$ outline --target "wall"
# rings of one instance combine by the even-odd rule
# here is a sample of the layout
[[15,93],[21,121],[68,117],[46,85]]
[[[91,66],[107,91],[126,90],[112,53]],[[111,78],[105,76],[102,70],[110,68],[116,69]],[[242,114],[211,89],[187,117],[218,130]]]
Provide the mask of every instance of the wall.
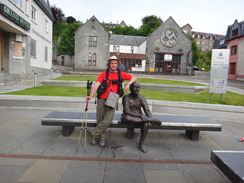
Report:
[[[75,34],[76,39],[75,40],[75,50],[74,69],[77,70],[102,70],[106,69],[106,64],[109,57],[109,34],[103,27],[97,19],[93,16],[92,18],[88,20],[85,24],[78,29]],[[88,56],[89,52],[93,54],[94,53],[96,53],[97,57],[97,65],[95,66],[88,66]],[[89,35],[93,36],[97,36],[97,47],[88,47],[89,39]],[[92,29],[93,26],[96,29]]]

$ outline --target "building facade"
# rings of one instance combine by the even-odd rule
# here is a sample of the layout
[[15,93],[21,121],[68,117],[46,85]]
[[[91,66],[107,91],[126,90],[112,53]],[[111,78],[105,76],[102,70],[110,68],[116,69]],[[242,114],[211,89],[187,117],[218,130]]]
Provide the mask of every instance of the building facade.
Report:
[[204,53],[212,50],[213,48],[214,43],[215,39],[216,39],[223,36],[224,35],[208,33],[202,32],[192,31],[192,28],[189,23],[185,25],[180,28],[188,35],[192,35],[193,38],[199,48],[199,51],[202,53]]
[[233,80],[244,79],[244,21],[238,22],[236,19],[233,24],[228,26],[227,30],[226,35],[219,38],[214,42],[214,49],[230,49],[229,67],[228,74],[228,79]]
[[113,55],[117,56],[126,67],[127,71],[150,72],[154,72],[170,74],[192,74],[192,64],[191,41],[174,20],[171,16],[156,30],[148,37],[121,35],[114,35],[110,32],[107,32],[96,18],[94,15],[93,17],[77,30],[75,36],[76,37],[75,44],[75,53],[74,66],[75,70],[103,70],[106,68],[106,64],[108,57]]
[[24,79],[29,79],[34,77],[33,71],[34,72],[38,73],[38,76],[50,75],[52,64],[52,27],[54,19],[52,15],[48,0],[0,0],[0,53],[0,83],[7,82],[18,82]]

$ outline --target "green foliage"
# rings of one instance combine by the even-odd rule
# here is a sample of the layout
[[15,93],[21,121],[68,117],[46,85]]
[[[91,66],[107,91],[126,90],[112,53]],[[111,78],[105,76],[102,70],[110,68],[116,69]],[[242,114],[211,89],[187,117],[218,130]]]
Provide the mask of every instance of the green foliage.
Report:
[[[182,81],[169,80],[161,79],[145,78],[137,78],[137,81],[140,83],[144,83],[157,84],[174,85],[179,85],[196,86],[205,86],[202,84],[195,83]],[[88,77],[72,76],[62,76],[55,79],[56,80],[61,80],[78,81],[85,81],[89,80],[91,81],[95,81],[97,77]]]
[[75,23],[76,21],[76,19],[74,17],[70,16],[69,15],[66,19],[66,23],[69,24]]
[[56,44],[56,50],[58,55],[65,54],[70,55],[74,55],[75,41],[75,32],[81,25],[82,24],[78,22],[74,22],[66,26],[66,27],[62,32],[60,36],[61,37],[60,41]]
[[55,24],[54,22],[53,29],[53,43],[56,44],[59,38],[59,37],[64,29],[69,25],[65,24],[65,21],[61,20],[57,20]]
[[137,36],[138,34],[137,28],[136,30],[133,26],[127,26],[123,27],[121,26],[117,26],[114,28],[109,29],[107,26],[108,30],[112,31],[113,34],[122,35],[132,35]]
[[108,31],[112,31],[113,34],[121,35],[125,35],[142,36],[147,36],[149,35],[160,26],[163,22],[159,17],[152,15],[151,16],[147,16],[141,19],[143,24],[142,24],[139,29],[137,29],[132,26],[127,26],[123,27],[121,26],[117,26],[114,28],[110,28],[104,24],[103,23],[104,28]]
[[205,53],[201,53],[200,56],[200,60],[197,65],[199,68],[204,68],[205,71],[210,71],[211,64],[211,60],[212,52],[211,50]]
[[187,36],[191,39],[192,43],[191,52],[192,50],[192,61],[193,65],[198,65],[198,64],[200,57],[200,53],[199,48],[196,43],[193,37],[191,36],[193,35],[189,35]]
[[[210,95],[207,91],[199,94],[178,93],[172,92],[156,91],[146,90],[142,90],[141,89],[140,94],[146,97],[146,99],[151,100],[162,100],[169,101],[188,102],[205,103],[212,104],[216,104],[233,105],[244,106],[244,99],[243,95],[236,94],[231,92],[227,92],[224,96],[224,101],[220,102],[220,95],[218,94],[214,94],[213,100],[210,100]],[[24,90],[6,93],[4,94],[15,95],[25,95],[46,96],[54,96],[75,97],[85,97],[86,95],[86,87],[79,87],[59,86],[39,86],[41,87],[37,87],[29,88]],[[129,94],[128,90],[125,94]]]

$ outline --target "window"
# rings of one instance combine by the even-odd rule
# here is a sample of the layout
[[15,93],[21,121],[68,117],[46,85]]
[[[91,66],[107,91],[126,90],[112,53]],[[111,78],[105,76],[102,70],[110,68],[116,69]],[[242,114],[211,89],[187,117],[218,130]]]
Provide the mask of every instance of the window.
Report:
[[96,66],[96,53],[93,53],[93,66]]
[[113,52],[116,52],[116,46],[114,44],[113,48]]
[[236,29],[232,31],[232,38],[234,38],[238,36],[238,29]]
[[30,48],[30,50],[31,48],[30,53],[32,57],[36,57],[36,41],[33,39],[31,39],[31,43]]
[[29,0],[25,0],[25,13],[27,13],[28,15],[29,11]]
[[45,61],[48,61],[48,48],[49,47],[45,46],[45,54],[44,52],[45,57]]
[[20,42],[15,42],[15,47],[14,56],[17,57],[22,57],[22,43]]
[[19,7],[22,8],[23,7],[22,0],[10,0]]
[[237,54],[237,45],[233,46],[231,48],[231,55],[233,55]]
[[223,45],[225,43],[225,39],[224,39],[220,41],[220,45]]
[[45,18],[45,31],[48,32],[48,22]]
[[93,39],[93,47],[97,47],[97,36],[94,36]]
[[121,47],[117,46],[116,51],[118,54],[120,52],[120,48]]
[[88,66],[92,66],[92,53],[89,53],[88,56]]
[[37,17],[37,11],[32,5],[31,16],[32,20],[35,21],[36,21]]
[[97,47],[97,36],[91,36],[90,34],[89,39],[89,47]]
[[134,47],[132,45],[131,49],[131,53],[134,53]]

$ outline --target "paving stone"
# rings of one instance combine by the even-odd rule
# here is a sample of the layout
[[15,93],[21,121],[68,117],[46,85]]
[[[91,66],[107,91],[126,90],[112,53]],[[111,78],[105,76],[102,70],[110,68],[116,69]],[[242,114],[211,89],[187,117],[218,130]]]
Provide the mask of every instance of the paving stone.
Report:
[[0,182],[3,183],[16,183],[17,181],[28,168],[29,167],[25,167],[13,165],[0,165]]
[[145,174],[146,182],[155,183],[163,182],[164,183],[187,183],[187,180],[186,182],[185,178],[179,170],[144,170]]
[[57,160],[37,160],[23,175],[18,181],[19,182],[27,182],[46,183],[51,183],[49,182],[55,183],[59,183],[63,176],[70,162],[71,161]]
[[90,168],[83,169],[73,168],[69,168],[65,173],[60,182],[61,183],[75,183],[79,182],[84,183],[103,183],[104,175],[104,169],[97,169],[99,168],[93,169],[88,169]]
[[215,183],[220,182],[222,183],[229,182],[228,180],[224,178],[214,169],[212,165],[200,165],[202,164],[194,165],[187,165],[183,164],[185,165],[178,165],[179,168],[182,173],[188,182],[207,183]]
[[104,181],[105,182],[114,182],[125,183],[132,182],[145,183],[144,173],[142,168],[142,164],[140,163],[123,163],[119,162],[119,163],[112,162],[108,162],[106,166]]

